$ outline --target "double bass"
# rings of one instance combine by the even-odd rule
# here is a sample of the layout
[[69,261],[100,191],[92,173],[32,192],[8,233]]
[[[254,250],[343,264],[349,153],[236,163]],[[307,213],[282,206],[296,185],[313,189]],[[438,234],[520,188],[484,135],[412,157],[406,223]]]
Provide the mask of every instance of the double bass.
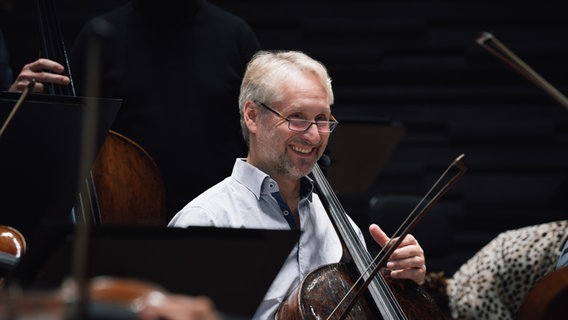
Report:
[[[393,236],[394,243],[388,243],[374,260],[370,255],[359,239],[339,201],[317,163],[312,172],[316,190],[333,223],[343,245],[343,255],[339,263],[322,266],[309,274],[302,281],[296,291],[282,304],[277,312],[276,319],[366,319],[447,319],[448,317],[422,287],[410,280],[393,279],[382,269],[390,255],[399,245],[408,233],[437,201],[465,172],[466,168],[462,155],[454,161]],[[458,172],[449,181],[420,211],[416,210],[452,168],[458,168]]]
[[[165,197],[165,189],[159,169],[150,155],[136,142],[117,132],[110,130],[108,135],[98,153],[90,171],[84,182],[80,183],[79,199],[87,199],[80,204],[77,215],[82,219],[94,224],[142,224],[163,225],[167,224],[167,217]],[[54,4],[51,0],[35,0],[34,3],[41,36],[41,51],[42,57],[56,61],[65,66],[66,73],[71,83],[67,86],[47,85],[48,93],[52,95],[77,96],[68,57]],[[98,87],[97,83],[91,83],[91,93],[96,96]],[[86,81],[97,82],[96,74],[91,74],[92,78]],[[99,67],[95,62],[94,67]]]

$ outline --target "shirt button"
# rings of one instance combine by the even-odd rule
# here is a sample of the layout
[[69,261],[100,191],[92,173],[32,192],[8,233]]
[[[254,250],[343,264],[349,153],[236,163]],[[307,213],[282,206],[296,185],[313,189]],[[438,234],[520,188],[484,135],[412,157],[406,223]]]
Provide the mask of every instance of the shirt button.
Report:
[[285,210],[284,209],[283,213],[286,217],[289,213],[289,211]]

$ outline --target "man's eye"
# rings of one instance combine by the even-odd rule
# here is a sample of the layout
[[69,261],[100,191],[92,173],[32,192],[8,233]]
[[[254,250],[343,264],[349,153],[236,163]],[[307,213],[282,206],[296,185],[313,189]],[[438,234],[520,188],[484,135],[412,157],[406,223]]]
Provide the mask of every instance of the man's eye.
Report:
[[288,117],[291,119],[298,119],[302,120],[305,118],[300,114],[293,114]]

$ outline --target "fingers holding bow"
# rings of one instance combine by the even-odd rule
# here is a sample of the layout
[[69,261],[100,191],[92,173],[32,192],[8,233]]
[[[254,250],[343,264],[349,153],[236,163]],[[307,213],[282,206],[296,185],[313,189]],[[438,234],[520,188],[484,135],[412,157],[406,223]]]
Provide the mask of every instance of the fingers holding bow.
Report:
[[45,89],[45,84],[52,83],[50,84],[65,85],[71,84],[68,76],[63,75],[64,70],[64,66],[52,60],[41,58],[37,60],[27,64],[24,66],[9,89],[10,92],[22,92],[35,78],[35,84],[33,88],[33,92],[43,92]]
[[[414,281],[420,285],[424,283],[426,271],[425,259],[424,252],[416,239],[409,233],[403,240],[397,249],[391,255],[385,267],[390,270],[391,277],[401,279],[409,279]],[[380,227],[373,223],[369,228],[370,233],[374,240],[382,247],[383,247],[391,240],[383,231]],[[397,238],[393,238],[392,241],[396,241]]]

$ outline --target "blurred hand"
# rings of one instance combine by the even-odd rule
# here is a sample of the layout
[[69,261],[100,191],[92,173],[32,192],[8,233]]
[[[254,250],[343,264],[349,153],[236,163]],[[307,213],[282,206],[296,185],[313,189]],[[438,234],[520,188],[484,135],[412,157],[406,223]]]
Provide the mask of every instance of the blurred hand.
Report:
[[60,85],[70,85],[70,80],[68,76],[63,75],[64,67],[60,64],[54,61],[47,59],[41,58],[24,66],[14,82],[9,89],[10,92],[22,92],[34,78],[36,82],[32,91],[33,92],[43,92],[45,88],[44,83],[50,83]]
[[189,296],[173,294],[166,294],[156,299],[150,299],[143,304],[137,312],[138,317],[142,320],[219,320],[220,316],[215,309],[213,302],[207,297],[199,296]]

